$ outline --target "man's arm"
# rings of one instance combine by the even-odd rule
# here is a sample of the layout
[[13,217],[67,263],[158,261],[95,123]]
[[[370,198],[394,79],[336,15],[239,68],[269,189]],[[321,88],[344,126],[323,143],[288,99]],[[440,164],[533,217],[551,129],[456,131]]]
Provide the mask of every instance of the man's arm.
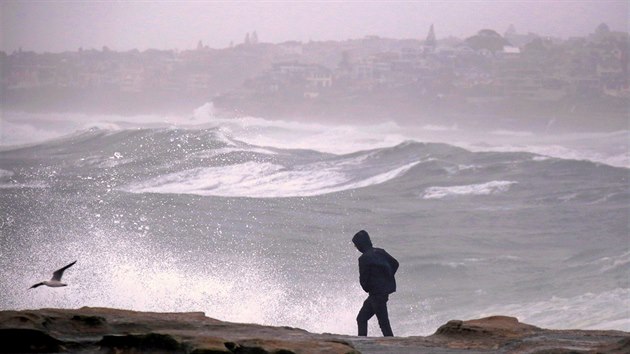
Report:
[[394,274],[395,274],[399,266],[399,262],[392,256],[385,251],[384,252],[385,256],[386,255],[387,260],[391,267]]
[[360,258],[359,259],[359,266],[360,284],[362,288],[364,291],[369,293],[368,285],[369,281],[370,274],[369,270],[369,266],[366,259],[362,257]]

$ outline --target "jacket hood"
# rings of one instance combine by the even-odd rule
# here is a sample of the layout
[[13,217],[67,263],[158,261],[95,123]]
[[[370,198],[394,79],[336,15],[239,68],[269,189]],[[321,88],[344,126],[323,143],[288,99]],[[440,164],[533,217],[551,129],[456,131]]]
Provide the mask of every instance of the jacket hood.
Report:
[[372,243],[370,239],[369,234],[364,230],[360,230],[362,231],[357,232],[352,239],[352,241],[355,245],[358,250],[363,253],[368,250],[372,248]]

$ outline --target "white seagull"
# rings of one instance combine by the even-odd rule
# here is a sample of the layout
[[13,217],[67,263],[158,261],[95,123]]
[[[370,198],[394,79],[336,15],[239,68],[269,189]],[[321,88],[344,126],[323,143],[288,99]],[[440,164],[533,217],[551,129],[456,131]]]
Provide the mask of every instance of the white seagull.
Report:
[[52,278],[48,281],[44,281],[33,285],[30,289],[35,288],[39,286],[45,285],[51,287],[60,287],[67,286],[67,284],[61,282],[61,279],[64,271],[76,263],[76,259],[75,261],[59,269],[54,272]]

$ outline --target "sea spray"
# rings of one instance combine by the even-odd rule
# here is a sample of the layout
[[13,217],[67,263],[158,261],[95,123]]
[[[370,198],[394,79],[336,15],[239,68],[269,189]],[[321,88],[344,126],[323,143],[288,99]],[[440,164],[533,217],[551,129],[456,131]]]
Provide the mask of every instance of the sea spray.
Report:
[[[299,149],[303,136],[318,137],[327,144],[325,126],[237,119],[227,125],[216,121],[179,126],[138,127],[120,123],[116,129],[91,129],[21,148],[4,147],[0,154],[2,170],[0,197],[0,309],[51,307],[103,306],[156,311],[204,311],[209,316],[227,320],[300,327],[317,332],[355,333],[355,315],[365,297],[358,284],[357,253],[349,240],[358,229],[368,229],[376,246],[383,245],[400,261],[397,292],[390,297],[390,315],[396,335],[430,334],[447,320],[472,318],[495,311],[511,312],[537,326],[553,325],[558,310],[569,314],[597,312],[586,320],[570,315],[563,317],[567,327],[628,329],[628,321],[618,315],[629,285],[627,280],[628,188],[628,169],[593,162],[550,158],[521,151],[472,151],[446,144],[390,139],[397,128],[379,136],[378,128],[344,127],[337,152]],[[64,277],[70,285],[62,289],[26,289],[42,276],[76,258],[78,263]],[[437,199],[422,198],[435,186],[448,195]],[[454,187],[463,188],[465,194],[452,193]],[[254,144],[257,134],[266,144]],[[218,196],[215,190],[230,191]]]

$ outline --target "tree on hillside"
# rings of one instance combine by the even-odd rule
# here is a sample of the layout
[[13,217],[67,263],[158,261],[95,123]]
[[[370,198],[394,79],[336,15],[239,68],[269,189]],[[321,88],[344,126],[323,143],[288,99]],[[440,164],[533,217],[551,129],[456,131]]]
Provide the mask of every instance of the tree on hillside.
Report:
[[470,37],[465,40],[465,43],[473,49],[476,50],[487,50],[493,53],[500,51],[506,46],[512,45],[508,41],[495,31],[490,29],[482,29],[474,36]]

